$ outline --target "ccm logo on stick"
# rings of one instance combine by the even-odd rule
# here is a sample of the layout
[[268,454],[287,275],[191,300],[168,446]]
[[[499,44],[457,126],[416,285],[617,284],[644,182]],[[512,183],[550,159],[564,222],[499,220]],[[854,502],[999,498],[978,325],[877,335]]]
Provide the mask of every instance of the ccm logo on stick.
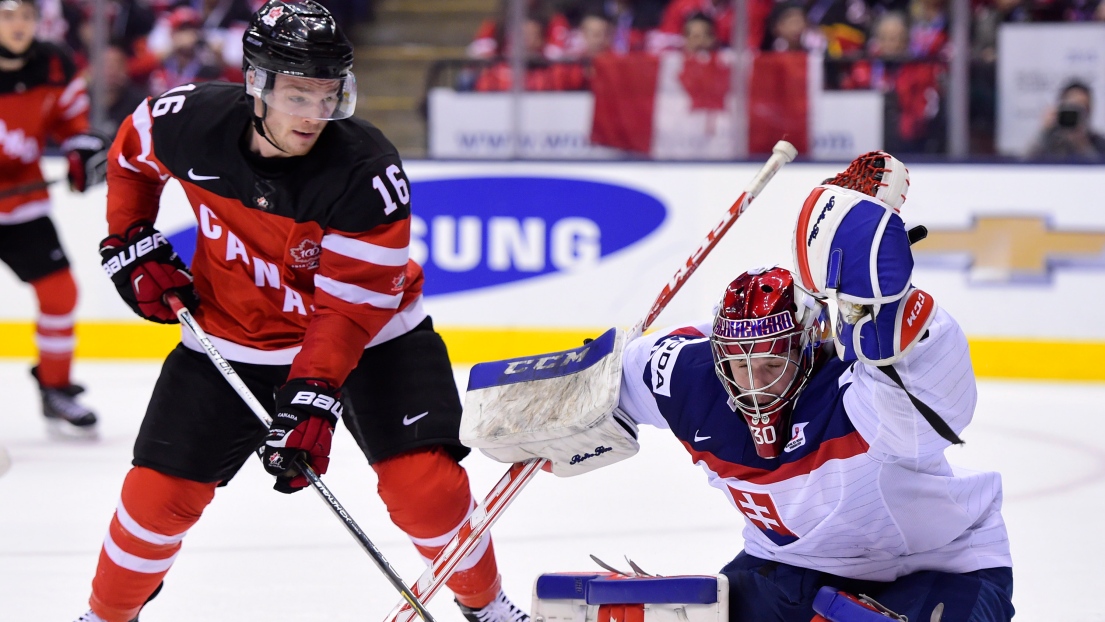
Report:
[[291,404],[297,404],[310,405],[332,413],[338,418],[342,417],[343,409],[342,403],[330,396],[309,391],[299,391],[291,401]]

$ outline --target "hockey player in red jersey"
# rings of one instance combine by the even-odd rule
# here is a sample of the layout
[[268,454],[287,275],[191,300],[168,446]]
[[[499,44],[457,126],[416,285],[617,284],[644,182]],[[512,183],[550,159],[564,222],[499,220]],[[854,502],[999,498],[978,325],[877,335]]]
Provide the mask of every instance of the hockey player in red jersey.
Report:
[[[132,621],[161,583],[181,547],[181,541],[216,494],[261,445],[265,468],[276,477],[275,489],[289,494],[306,486],[305,478],[290,467],[303,455],[319,474],[327,472],[332,434],[342,417],[379,478],[378,491],[392,518],[427,560],[433,558],[474,506],[467,476],[458,461],[469,451],[457,441],[461,406],[446,348],[422,305],[423,270],[409,258],[411,193],[397,150],[374,125],[351,117],[357,100],[352,47],[325,8],[312,0],[271,0],[257,11],[244,35],[245,84],[210,83],[177,87],[140,105],[123,123],[109,155],[108,236],[101,244],[102,263],[121,295],[138,315],[155,322],[176,322],[164,294],[177,294],[252,392],[275,416],[267,432],[207,358],[189,330],[165,361],[135,443],[134,459],[100,554],[85,622]],[[491,543],[487,539],[448,583],[465,615],[474,622],[525,622],[529,617],[504,596]],[[200,225],[196,251],[189,271],[154,225],[162,188],[169,176],[180,181]]]
[[96,414],[75,399],[84,390],[71,382],[70,373],[74,347],[74,313],[77,302],[77,288],[49,212],[51,204],[39,162],[48,139],[59,145],[69,158],[69,181],[72,189],[81,192],[104,180],[106,141],[89,129],[89,102],[84,80],[76,75],[76,67],[64,49],[34,39],[38,15],[34,0],[0,0],[0,191],[0,258],[19,278],[33,287],[39,305],[35,336],[39,360],[31,371],[40,389],[44,412],[50,432],[58,436],[84,438],[96,436]]

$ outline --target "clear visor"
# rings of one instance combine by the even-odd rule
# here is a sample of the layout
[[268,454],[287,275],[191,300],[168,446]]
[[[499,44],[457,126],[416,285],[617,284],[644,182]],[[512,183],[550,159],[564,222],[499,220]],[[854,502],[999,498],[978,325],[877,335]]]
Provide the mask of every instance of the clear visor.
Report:
[[351,117],[355,111],[357,94],[356,80],[352,72],[339,79],[323,79],[292,76],[252,67],[246,77],[246,87],[249,94],[260,99],[270,108],[279,112],[303,118],[318,120],[336,120]]

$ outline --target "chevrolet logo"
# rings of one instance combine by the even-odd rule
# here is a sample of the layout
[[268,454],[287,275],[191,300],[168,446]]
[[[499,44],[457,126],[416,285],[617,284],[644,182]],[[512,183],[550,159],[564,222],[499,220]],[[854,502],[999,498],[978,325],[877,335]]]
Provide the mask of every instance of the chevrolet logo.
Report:
[[1045,217],[1018,216],[1006,217],[985,216],[976,218],[968,230],[931,229],[927,238],[913,246],[918,266],[968,268],[971,281],[997,283],[1020,281],[1047,281],[1052,270],[1058,267],[1079,267],[1105,269],[1105,230],[1053,229]]

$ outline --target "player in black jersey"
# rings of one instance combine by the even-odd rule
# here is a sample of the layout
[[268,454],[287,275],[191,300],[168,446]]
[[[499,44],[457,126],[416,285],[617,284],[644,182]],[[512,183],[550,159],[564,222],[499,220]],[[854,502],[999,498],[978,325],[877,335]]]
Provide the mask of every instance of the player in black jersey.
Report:
[[[213,499],[216,488],[230,480],[258,446],[263,447],[265,469],[276,476],[276,490],[293,493],[307,483],[290,465],[302,456],[321,474],[327,471],[331,438],[339,417],[344,419],[379,478],[378,491],[394,523],[410,536],[421,556],[432,559],[464,521],[473,502],[466,473],[458,462],[469,450],[457,441],[461,407],[446,347],[421,304],[421,267],[409,259],[411,191],[396,150],[376,127],[353,117],[357,87],[352,72],[353,49],[326,9],[312,0],[271,0],[255,14],[244,36],[246,86],[212,83],[177,87],[139,106],[122,125],[109,155],[108,236],[101,245],[102,264],[126,302],[143,318],[168,324],[176,321],[163,295],[179,295],[248,387],[275,417],[267,432],[204,354],[189,331],[165,361],[135,443],[134,460],[101,551],[85,622],[134,620],[170,568],[185,535]],[[529,618],[505,597],[489,539],[447,583],[472,622],[525,622]],[[179,180],[200,222],[197,249],[189,270],[154,226],[162,186],[169,176]],[[317,527],[274,520],[281,541],[293,541]]]

